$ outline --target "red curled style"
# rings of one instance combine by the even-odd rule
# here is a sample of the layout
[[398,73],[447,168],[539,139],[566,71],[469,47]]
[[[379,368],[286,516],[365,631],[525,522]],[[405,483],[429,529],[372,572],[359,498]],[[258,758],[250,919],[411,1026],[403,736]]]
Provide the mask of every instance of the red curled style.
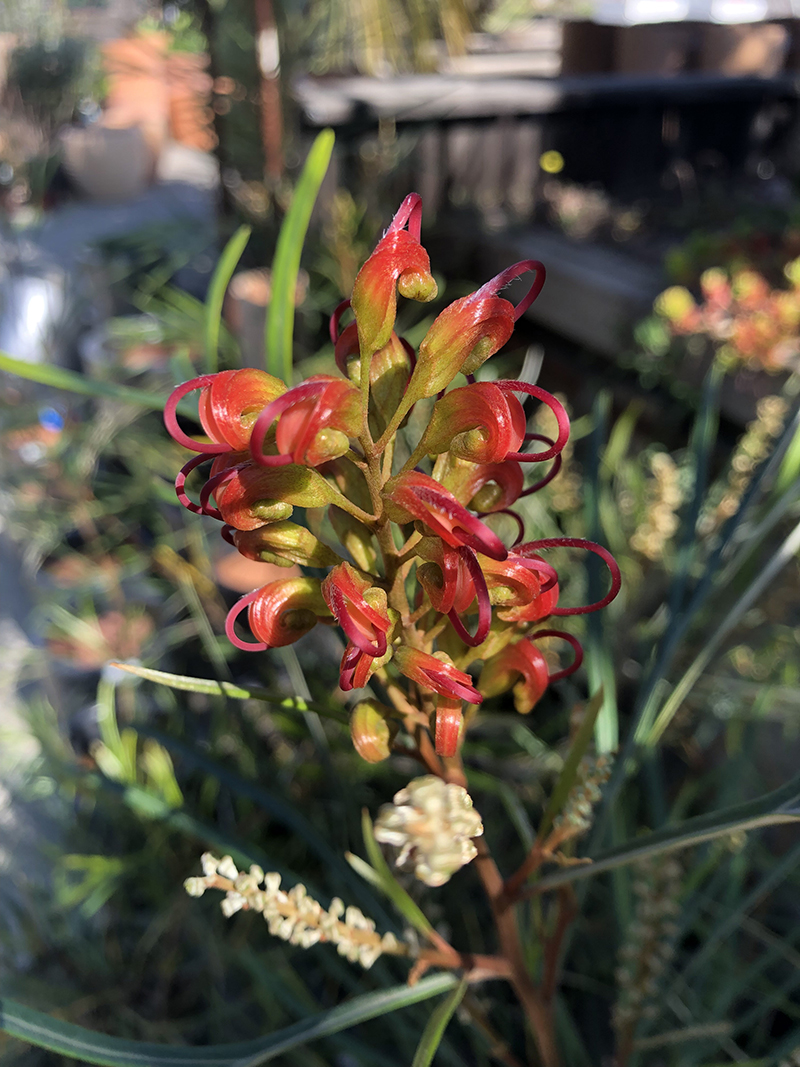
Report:
[[[366,578],[362,578],[349,563],[343,562],[332,569],[321,585],[322,594],[330,610],[350,641],[362,652],[374,658],[382,657],[387,651],[387,633],[391,625],[386,605],[386,595],[383,590],[372,585]],[[373,602],[369,603],[368,595]]]
[[[553,464],[549,472],[540,480],[533,485],[524,490],[520,495],[520,499],[531,495],[539,491],[551,482],[561,472],[563,461],[563,457],[561,452],[554,457]],[[551,446],[555,445],[552,439],[542,434],[534,433],[525,433],[525,440],[535,440],[540,441]]]
[[549,630],[543,630],[532,634],[529,640],[534,641],[538,638],[549,637],[561,638],[571,645],[574,652],[573,662],[566,668],[549,675],[549,680],[551,683],[571,675],[577,671],[583,662],[584,654],[583,649],[577,638],[570,634],[561,631]]
[[[319,580],[301,577],[276,580],[242,597],[228,613],[225,626],[226,634],[235,646],[246,651],[262,651],[268,648],[282,647],[295,642],[314,627],[321,618],[330,614],[322,597]],[[253,635],[258,639],[258,643],[245,642],[236,635],[234,628],[235,620],[246,606],[248,610],[248,620]]]
[[[165,406],[164,421],[169,433],[177,442],[194,451],[203,453],[246,450],[249,444],[251,428],[259,412],[286,389],[284,383],[271,375],[253,368],[239,369],[201,376],[184,383],[173,390]],[[198,415],[203,429],[213,444],[195,441],[183,432],[177,422],[177,405],[184,396],[197,389],[202,389],[198,404]]]
[[473,686],[471,676],[459,670],[450,662],[406,645],[400,645],[395,651],[393,660],[402,674],[426,689],[431,690],[443,696],[458,699],[477,704],[483,700],[482,694]]
[[562,451],[568,440],[570,431],[570,422],[566,411],[559,401],[547,391],[538,386],[519,381],[504,380],[493,383],[501,390],[511,392],[524,392],[535,397],[548,406],[555,416],[558,424],[558,435],[555,443],[548,449],[540,453],[518,453],[509,452],[505,458],[515,460],[519,462],[541,462],[555,457]]
[[494,295],[500,292],[503,288],[522,275],[530,271],[535,271],[535,276],[526,295],[513,309],[513,317],[516,322],[538,297],[544,285],[546,277],[545,267],[540,261],[530,260],[523,260],[507,268],[484,285],[478,292],[482,294],[488,292]]
[[[255,422],[250,439],[250,450],[254,461],[265,468],[292,464],[315,466],[343,455],[349,446],[349,438],[358,434],[360,414],[359,390],[353,383],[327,375],[318,375],[295,387],[274,400],[263,409]],[[265,454],[264,447],[267,432],[277,419],[275,437],[279,455]]]
[[199,504],[194,503],[188,496],[185,490],[185,485],[188,475],[197,467],[203,463],[227,453],[219,452],[214,454],[203,452],[193,457],[181,468],[175,480],[175,489],[178,500],[188,510],[195,514],[204,514],[221,520],[221,515],[217,508],[209,508],[203,503],[202,496]]
[[397,516],[397,521],[406,522],[416,519],[422,522],[451,547],[466,546],[493,559],[504,560],[509,552],[491,529],[470,513],[439,483],[429,476],[417,471],[412,471],[392,478],[386,485],[385,496],[391,517]]
[[208,454],[212,453],[217,454],[227,451],[232,450],[233,446],[217,440],[207,443],[197,441],[189,437],[180,427],[177,420],[177,405],[187,394],[195,390],[210,388],[215,375],[209,374],[189,380],[176,387],[169,396],[164,409],[164,422],[168,432],[176,442],[193,451]]
[[477,602],[478,606],[478,621],[475,634],[471,635],[463,624],[454,606],[448,613],[451,624],[462,641],[470,647],[477,647],[485,641],[491,625],[491,605],[486,580],[474,552],[468,547],[460,546],[457,551],[469,573]]
[[618,564],[612,554],[604,547],[594,542],[584,539],[563,537],[537,540],[520,545],[514,550],[519,556],[534,557],[540,550],[554,547],[575,548],[584,549],[598,555],[608,566],[611,576],[611,585],[607,594],[595,603],[579,607],[567,608],[554,607],[550,613],[554,616],[564,616],[585,614],[600,610],[609,604],[617,595],[621,587],[621,576]]

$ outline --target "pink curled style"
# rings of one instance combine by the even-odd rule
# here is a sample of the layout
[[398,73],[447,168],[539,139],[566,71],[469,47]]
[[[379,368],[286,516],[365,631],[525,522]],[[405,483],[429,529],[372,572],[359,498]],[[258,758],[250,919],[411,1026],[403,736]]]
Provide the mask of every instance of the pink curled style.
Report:
[[605,562],[611,575],[611,587],[604,597],[592,604],[571,608],[554,608],[550,614],[556,616],[580,615],[600,610],[609,604],[619,593],[621,586],[621,576],[618,564],[612,554],[604,547],[594,542],[585,539],[564,537],[545,539],[529,542],[519,546],[516,551],[518,555],[537,553],[542,549],[553,547],[578,548],[593,552]]
[[555,416],[558,424],[558,435],[556,441],[549,449],[539,453],[517,453],[509,452],[505,458],[515,460],[519,462],[539,462],[556,457],[563,449],[569,439],[570,425],[569,418],[566,411],[559,401],[550,393],[538,386],[519,381],[503,380],[493,383],[501,389],[510,392],[524,392],[535,397],[548,406]]
[[235,528],[228,524],[224,524],[220,532],[223,539],[230,545],[234,547],[237,547],[233,536]]
[[223,442],[214,442],[204,443],[195,441],[186,434],[181,429],[177,421],[177,406],[181,399],[192,391],[210,386],[214,378],[213,373],[197,377],[181,384],[173,390],[165,405],[163,419],[170,436],[178,443],[196,452],[209,454],[214,453],[218,454],[234,450],[232,446]]
[[470,647],[477,647],[484,642],[488,634],[491,623],[491,604],[486,581],[474,552],[468,547],[461,546],[456,549],[469,571],[478,604],[478,621],[475,634],[471,635],[462,622],[454,607],[448,613],[451,624],[462,641]]
[[563,639],[570,644],[574,652],[574,658],[572,663],[568,667],[549,675],[549,683],[553,682],[569,676],[579,669],[583,661],[584,655],[583,649],[577,638],[570,634],[561,631],[549,630],[542,630],[530,636],[529,640],[534,641],[538,638],[547,637],[554,637]]
[[257,589],[243,596],[229,611],[225,622],[225,632],[230,642],[242,651],[265,651],[269,646],[264,642],[248,642],[239,638],[234,629],[234,624],[239,614],[259,596],[261,589]]

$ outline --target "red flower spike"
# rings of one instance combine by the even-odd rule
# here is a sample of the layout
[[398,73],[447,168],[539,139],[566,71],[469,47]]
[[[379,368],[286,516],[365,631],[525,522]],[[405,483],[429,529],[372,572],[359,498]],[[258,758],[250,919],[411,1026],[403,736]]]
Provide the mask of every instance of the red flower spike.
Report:
[[322,583],[322,594],[330,610],[352,644],[368,656],[375,658],[383,656],[387,649],[387,633],[392,625],[386,606],[386,591],[372,585],[366,578],[362,578],[349,563],[343,562],[332,569]]
[[585,614],[600,610],[609,604],[617,595],[621,586],[621,577],[618,565],[612,554],[601,545],[584,539],[572,538],[553,538],[527,542],[514,549],[516,555],[539,560],[538,551],[552,547],[580,548],[593,552],[606,562],[611,575],[611,585],[607,594],[602,598],[593,604],[579,607],[567,608],[553,607],[549,614],[556,616],[563,616]]
[[[544,282],[544,267],[536,261],[528,260],[515,265],[490,280],[477,291],[452,303],[437,317],[420,345],[418,363],[408,388],[415,400],[435,395],[447,386],[459,371],[470,376],[512,336],[516,320],[538,295]],[[536,275],[530,290],[518,307],[497,295],[506,284],[526,271],[535,271]]]
[[[425,302],[432,300],[437,294],[437,286],[431,274],[428,254],[419,242],[421,210],[421,198],[416,194],[410,194],[402,204],[384,236],[358,273],[354,285],[351,302],[358,326],[358,335],[362,354],[371,353],[381,348],[388,342],[395,322],[397,291],[404,297]],[[407,222],[408,230],[403,229]]]
[[553,458],[561,452],[568,441],[570,429],[569,418],[566,411],[559,401],[547,391],[538,386],[519,381],[502,380],[495,383],[497,387],[505,392],[524,392],[535,397],[547,405],[556,417],[558,428],[558,435],[555,443],[548,449],[539,453],[529,453],[509,452],[506,458],[516,460],[520,462],[539,462]]
[[[253,458],[260,466],[273,467],[291,464],[315,466],[343,455],[349,447],[349,437],[357,435],[360,425],[360,401],[358,388],[353,383],[326,375],[318,375],[289,390],[266,406],[256,420],[250,440],[250,450]],[[268,431],[277,418],[276,439],[279,455],[267,455],[264,451],[264,443]]]
[[449,450],[456,457],[478,463],[503,462],[509,454],[519,449],[525,437],[526,419],[521,405],[516,397],[487,382],[479,382],[452,390],[435,404],[429,425],[418,447],[417,454],[440,454]]
[[463,722],[462,703],[460,699],[439,696],[437,700],[435,723],[435,750],[438,755],[445,758],[451,758],[457,754]]
[[438,476],[444,487],[466,506],[483,514],[504,511],[520,497],[526,495],[523,491],[524,478],[521,466],[516,461],[508,460],[498,463],[472,463],[452,457]]
[[469,675],[457,669],[448,658],[441,659],[445,654],[432,655],[402,644],[395,650],[394,661],[402,674],[427,690],[431,690],[443,696],[466,701],[470,703],[480,703],[483,697],[475,688]]
[[526,637],[508,646],[485,663],[478,681],[478,687],[485,697],[495,697],[512,688],[516,710],[522,714],[528,714],[542,697],[550,681],[548,665],[541,651]]
[[213,491],[223,521],[238,530],[254,530],[271,522],[288,519],[291,515],[293,506],[306,507],[321,507],[333,502],[334,492],[322,476],[311,468],[291,466],[269,469],[260,468],[251,463],[246,463],[231,470],[223,484],[216,485]]
[[501,560],[507,557],[508,551],[491,529],[472,515],[452,495],[430,476],[415,471],[396,476],[387,483],[384,492],[390,519],[404,524],[415,519],[422,522],[451,547],[465,545],[493,559]]
[[[281,647],[293,643],[314,627],[320,619],[327,617],[330,613],[321,593],[319,580],[308,578],[277,579],[243,597],[233,606],[226,619],[225,630],[228,637],[237,648],[249,651],[261,651],[268,648]],[[257,643],[243,641],[236,634],[234,628],[235,620],[246,606],[248,610],[248,620],[253,635],[258,639]]]
[[[256,369],[246,368],[240,370],[204,375],[186,382],[174,389],[165,405],[164,421],[170,435],[179,443],[196,452],[215,453],[231,450],[239,451],[247,449],[253,424],[262,408],[286,391],[286,385],[277,378]],[[209,444],[195,441],[183,432],[177,422],[177,405],[184,396],[197,389],[202,390],[199,402],[199,418],[204,430],[211,440]]]

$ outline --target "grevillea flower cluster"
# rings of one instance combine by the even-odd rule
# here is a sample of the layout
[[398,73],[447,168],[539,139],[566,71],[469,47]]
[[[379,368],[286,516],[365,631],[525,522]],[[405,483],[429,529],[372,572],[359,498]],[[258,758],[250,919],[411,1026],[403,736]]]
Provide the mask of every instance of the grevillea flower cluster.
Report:
[[761,274],[751,269],[740,269],[730,275],[722,268],[709,268],[700,277],[701,302],[697,303],[689,290],[681,286],[674,286],[664,291],[655,302],[655,310],[668,324],[675,336],[706,336],[716,345],[718,358],[728,367],[735,368],[742,364],[771,372],[784,370],[797,371],[800,352],[798,333],[800,326],[800,258],[785,264],[784,273],[790,288],[773,288]]
[[[529,713],[553,681],[577,670],[583,656],[577,639],[544,621],[598,610],[611,601],[620,587],[619,569],[602,546],[573,537],[524,540],[524,524],[512,506],[557,476],[570,422],[562,404],[540,386],[519,380],[477,381],[474,375],[511,337],[516,321],[541,291],[546,272],[538,261],[519,262],[442,310],[416,350],[395,332],[397,297],[426,302],[438,295],[427,252],[420,241],[421,200],[411,193],[357,276],[351,298],[336,309],[330,323],[337,373],[316,375],[294,386],[253,368],[198,376],[175,389],[164,412],[170,435],[194,453],[178,475],[175,490],[184,507],[220,521],[223,536],[247,558],[306,569],[301,576],[275,580],[241,598],[227,617],[226,633],[238,648],[255,651],[288,645],[319,625],[339,625],[347,643],[340,664],[340,686],[345,692],[377,684],[386,705],[370,698],[355,706],[351,734],[361,756],[375,762],[414,738],[419,750],[436,748],[428,762],[457,755],[462,739],[465,708],[511,691],[518,712]],[[580,608],[561,605],[559,577],[547,554],[560,546],[599,554],[610,570],[609,592],[597,602]],[[546,405],[557,420],[555,439],[527,431],[526,400]],[[206,439],[189,436],[178,421],[177,404],[191,391],[199,391],[199,420]],[[552,673],[539,641],[560,636],[571,649],[571,663]],[[506,544],[497,533],[491,516],[510,515],[519,529],[514,544]],[[527,294],[515,305],[499,294],[513,279],[532,276]],[[417,404],[430,412],[424,429],[411,441],[408,418]],[[206,464],[205,484],[191,495],[186,482]],[[245,610],[252,638],[242,635]],[[544,463],[545,473],[527,477]]]

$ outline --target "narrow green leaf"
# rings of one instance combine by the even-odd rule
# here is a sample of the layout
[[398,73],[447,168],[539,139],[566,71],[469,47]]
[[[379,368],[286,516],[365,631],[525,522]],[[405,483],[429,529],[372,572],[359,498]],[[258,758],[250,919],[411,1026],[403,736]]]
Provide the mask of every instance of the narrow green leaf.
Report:
[[126,386],[92,379],[73,371],[47,364],[35,364],[14,358],[6,353],[0,351],[0,371],[5,371],[26,379],[54,388],[89,396],[110,399],[157,411],[163,410],[167,397]]
[[111,665],[146,680],[178,690],[213,695],[223,695],[236,699],[256,699],[288,710],[313,711],[321,715],[346,724],[349,720],[345,712],[297,697],[285,697],[258,687],[243,687],[227,682],[179,675],[126,663],[112,663]]
[[467,980],[463,977],[459,984],[434,1010],[424,1030],[415,1054],[411,1067],[428,1067],[432,1062],[443,1037],[446,1029],[455,1011],[462,1000],[468,988]]
[[653,856],[688,847],[723,836],[781,823],[800,822],[800,774],[777,790],[756,799],[715,812],[689,819],[680,824],[647,834],[598,855],[588,864],[566,868],[541,878],[532,888],[532,892],[537,894]]
[[555,818],[562,809],[575,782],[579,765],[592,739],[596,720],[604,704],[604,692],[602,686],[590,700],[586,708],[583,719],[565,761],[549,803],[541,822],[538,833],[538,840],[542,841],[549,831]]
[[388,865],[374,836],[373,826],[368,812],[365,808],[362,813],[362,829],[367,855],[379,879],[379,886],[403,916],[419,931],[427,936],[432,930],[432,926],[418,906],[398,882]]
[[335,139],[333,130],[325,129],[319,133],[312,146],[293,194],[291,205],[282,224],[273,261],[271,295],[266,324],[266,336],[267,370],[291,385],[293,360],[292,346],[296,287],[302,250],[312,211],[322,182],[327,171]]
[[209,374],[218,370],[218,353],[220,326],[224,297],[231,279],[251,234],[251,226],[242,225],[231,237],[217,263],[211,279],[205,303],[205,328],[204,332],[206,363],[206,369]]
[[252,1041],[196,1048],[134,1041],[101,1034],[28,1008],[11,999],[0,999],[0,1029],[14,1037],[82,1062],[119,1067],[254,1067],[311,1041],[334,1034],[368,1020],[447,992],[457,984],[458,979],[450,974],[439,974],[423,979],[412,987],[404,985],[359,996],[344,1004],[310,1017],[263,1038]]
[[375,869],[360,857],[350,852],[345,852],[345,859],[356,873],[371,886],[378,888],[382,888],[382,881],[380,876]]
[[726,614],[723,620],[679,681],[659,712],[645,740],[646,746],[651,747],[658,742],[694,685],[713,658],[727,636],[780,572],[795,556],[800,548],[800,523],[798,523],[779,549],[757,575],[742,595]]

